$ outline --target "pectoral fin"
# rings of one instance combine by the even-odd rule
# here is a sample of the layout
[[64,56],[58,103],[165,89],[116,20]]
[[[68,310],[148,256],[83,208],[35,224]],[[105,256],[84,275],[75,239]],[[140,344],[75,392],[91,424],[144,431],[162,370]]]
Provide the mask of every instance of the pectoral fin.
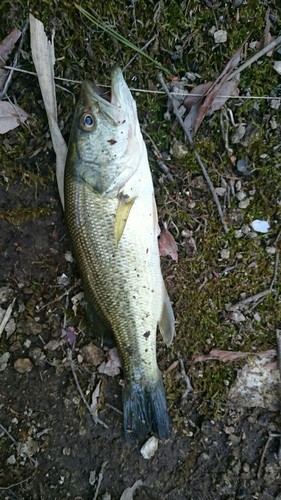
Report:
[[122,197],[120,195],[116,212],[115,225],[115,239],[116,245],[117,247],[124,231],[130,212],[131,209],[134,203],[136,198],[128,199],[130,198]]
[[164,288],[163,299],[163,303],[162,314],[159,323],[159,328],[164,341],[168,347],[171,344],[175,335],[175,320],[173,311],[171,303],[164,284],[163,283]]

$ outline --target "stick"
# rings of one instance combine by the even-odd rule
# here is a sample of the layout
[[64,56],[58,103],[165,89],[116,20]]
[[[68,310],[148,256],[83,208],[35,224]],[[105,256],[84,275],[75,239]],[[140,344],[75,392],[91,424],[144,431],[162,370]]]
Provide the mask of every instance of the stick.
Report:
[[[193,149],[195,157],[210,190],[214,201],[216,205],[220,219],[224,229],[225,233],[228,233],[228,228],[224,218],[223,212],[220,204],[219,199],[212,182],[198,152],[194,149]],[[182,118],[177,108],[176,103],[174,98],[171,94],[163,78],[163,76],[160,72],[158,78],[162,86],[171,102],[173,107],[173,111],[177,118],[181,126],[184,131],[186,138],[191,147],[194,147],[194,142],[191,135]]]
[[0,487],[0,489],[1,491],[6,490],[8,490],[20,485],[23,484],[23,483],[28,481],[33,478],[33,476],[29,476],[29,477],[18,482],[5,487]]
[[181,370],[181,375],[186,385],[186,389],[183,395],[182,394],[182,399],[185,399],[190,392],[193,392],[193,389],[188,375],[187,374],[185,369],[183,360],[179,352],[178,355],[178,359],[180,364]]
[[243,308],[243,306],[245,306],[253,302],[257,302],[258,300],[262,299],[267,296],[274,292],[274,290],[273,290],[275,282],[277,278],[279,262],[279,252],[277,252],[276,255],[275,260],[273,277],[269,288],[254,295],[246,298],[245,299],[240,301],[233,305],[230,305],[228,308],[229,311],[232,311]]
[[72,357],[72,353],[71,349],[68,349],[68,358],[75,383],[78,391],[84,404],[88,410],[92,417],[93,421],[97,424],[97,423],[101,424],[104,428],[108,429],[109,427],[93,413],[84,395],[78,380],[75,369]]
[[239,67],[234,71],[232,73],[227,79],[227,81],[228,81],[234,78],[239,74],[245,69],[250,66],[264,55],[271,51],[271,50],[279,45],[281,45],[281,36],[279,36],[273,41],[255,54]]
[[9,320],[12,313],[13,307],[16,299],[14,298],[12,302],[8,307],[2,320],[0,326],[0,338]]
[[23,25],[21,37],[18,49],[16,53],[13,61],[12,68],[5,83],[3,90],[0,93],[0,99],[2,99],[6,94],[15,70],[15,66],[17,65],[20,52],[22,48],[26,32],[29,25],[29,23],[27,19]]

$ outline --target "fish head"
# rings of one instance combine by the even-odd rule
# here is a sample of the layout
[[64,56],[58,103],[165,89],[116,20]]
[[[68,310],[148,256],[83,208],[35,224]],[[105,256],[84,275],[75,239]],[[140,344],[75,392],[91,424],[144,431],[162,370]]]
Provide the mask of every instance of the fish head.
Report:
[[76,107],[70,142],[75,143],[76,154],[86,169],[91,163],[95,177],[99,176],[102,186],[101,190],[104,192],[123,184],[133,174],[136,169],[143,150],[143,140],[138,121],[136,104],[125,81],[120,68],[116,68],[112,70],[111,93],[110,97],[103,95],[97,85],[86,80],[82,85],[80,98]]

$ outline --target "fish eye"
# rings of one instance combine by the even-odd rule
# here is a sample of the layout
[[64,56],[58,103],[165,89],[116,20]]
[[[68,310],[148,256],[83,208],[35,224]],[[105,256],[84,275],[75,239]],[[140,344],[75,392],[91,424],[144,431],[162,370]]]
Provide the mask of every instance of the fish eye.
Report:
[[91,131],[95,128],[96,124],[95,118],[89,113],[84,113],[81,118],[81,128],[86,131]]

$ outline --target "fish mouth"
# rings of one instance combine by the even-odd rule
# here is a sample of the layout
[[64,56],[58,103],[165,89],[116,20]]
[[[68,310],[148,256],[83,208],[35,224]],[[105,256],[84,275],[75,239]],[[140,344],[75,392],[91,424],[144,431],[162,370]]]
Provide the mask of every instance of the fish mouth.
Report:
[[87,80],[82,83],[81,93],[81,97],[85,104],[90,107],[94,105],[106,118],[110,118],[115,124],[118,124],[124,120],[125,116],[130,110],[134,101],[130,91],[125,81],[121,70],[118,66],[112,69],[111,78],[111,90],[106,90],[98,85],[95,81],[93,83]]

